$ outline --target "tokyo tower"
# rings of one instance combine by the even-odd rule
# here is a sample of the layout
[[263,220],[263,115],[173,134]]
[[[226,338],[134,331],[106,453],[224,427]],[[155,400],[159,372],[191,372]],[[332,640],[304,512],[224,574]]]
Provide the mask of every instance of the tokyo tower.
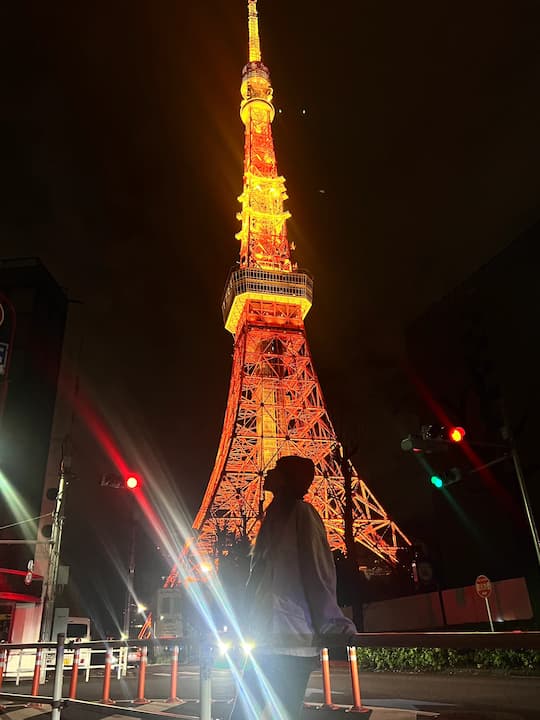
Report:
[[[290,215],[283,205],[287,197],[284,178],[278,172],[272,134],[274,111],[269,69],[262,63],[256,0],[248,0],[248,26],[249,58],[242,72],[240,117],[245,127],[243,189],[239,198],[241,227],[236,236],[240,243],[239,262],[230,273],[225,289],[222,309],[225,328],[235,337],[232,374],[223,428],[214,467],[202,503],[193,523],[197,548],[203,555],[214,556],[219,538],[225,535],[254,539],[267,501],[262,490],[264,473],[283,455],[309,456],[315,463],[316,475],[308,497],[323,518],[331,548],[344,550],[344,480],[336,450],[338,441],[327,411],[306,338],[304,319],[312,305],[313,279],[292,260],[286,222]],[[394,564],[398,547],[410,544],[353,468],[353,524],[355,540],[380,558]],[[178,568],[174,568],[164,586],[173,588],[179,581]]]

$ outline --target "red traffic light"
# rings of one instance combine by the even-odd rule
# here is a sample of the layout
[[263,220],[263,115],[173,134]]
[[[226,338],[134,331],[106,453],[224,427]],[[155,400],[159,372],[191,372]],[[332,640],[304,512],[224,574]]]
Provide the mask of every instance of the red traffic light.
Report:
[[139,484],[139,480],[137,476],[136,476],[132,474],[126,477],[125,484],[128,489],[133,490],[137,488]]
[[464,428],[457,426],[458,427],[453,427],[449,429],[449,438],[454,442],[458,443],[462,441],[465,436],[466,432],[465,432]]

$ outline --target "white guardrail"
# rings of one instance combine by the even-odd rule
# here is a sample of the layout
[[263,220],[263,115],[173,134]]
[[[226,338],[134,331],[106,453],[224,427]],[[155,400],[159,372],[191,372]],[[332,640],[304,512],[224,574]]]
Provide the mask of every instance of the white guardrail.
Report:
[[[3,676],[4,680],[14,680],[17,687],[22,680],[33,678],[35,669],[37,649],[33,647],[13,648],[9,650]],[[106,652],[104,648],[88,648],[84,647],[79,649],[79,660],[78,665],[79,671],[84,671],[84,678],[87,683],[92,670],[105,668]],[[112,649],[113,656],[112,663],[117,679],[126,676],[128,667],[134,667],[137,660],[137,647],[122,646]],[[47,672],[54,672],[56,665],[56,642],[54,647],[44,648],[41,660],[41,667],[40,684],[44,683]],[[73,664],[74,650],[65,645],[63,664],[65,670],[71,670]]]

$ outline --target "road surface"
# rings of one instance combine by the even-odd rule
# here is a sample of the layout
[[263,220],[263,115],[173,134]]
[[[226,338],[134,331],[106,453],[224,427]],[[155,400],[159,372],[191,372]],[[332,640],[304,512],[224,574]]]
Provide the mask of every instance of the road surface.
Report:
[[[459,720],[540,720],[540,677],[524,677],[478,673],[437,674],[369,673],[360,674],[362,704],[370,707],[395,709],[397,718],[403,717],[399,710],[421,711],[440,714],[441,720],[448,718]],[[226,718],[234,688],[230,673],[223,669],[213,670],[212,691],[215,714],[221,718]],[[169,696],[170,682],[170,668],[166,665],[148,665],[145,697],[153,699],[165,699]],[[333,665],[331,673],[332,699],[335,704],[351,707],[352,700],[350,679],[346,665]],[[199,675],[197,666],[181,666],[178,676],[177,695],[183,700],[195,700],[199,693]],[[137,676],[133,674],[122,680],[112,679],[110,696],[119,703],[137,696]],[[102,677],[94,677],[86,684],[81,675],[78,687],[78,699],[97,701],[102,695]],[[321,672],[312,673],[306,695],[306,703],[323,703]],[[169,711],[190,715],[198,715],[197,702],[189,702]],[[6,682],[3,691],[30,693],[30,683],[24,682],[17,689],[12,682]],[[74,708],[61,713],[65,720],[78,717]],[[39,688],[40,695],[51,695],[51,682]],[[322,713],[311,711],[306,713],[306,717],[321,717]],[[64,684],[64,697],[69,693],[69,676]],[[333,718],[342,714],[333,712]]]

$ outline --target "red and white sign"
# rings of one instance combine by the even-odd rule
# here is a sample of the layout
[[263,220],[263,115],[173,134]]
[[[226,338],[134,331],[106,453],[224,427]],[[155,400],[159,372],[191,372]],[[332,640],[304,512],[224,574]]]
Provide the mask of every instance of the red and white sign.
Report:
[[475,585],[475,589],[478,595],[482,598],[487,598],[491,595],[492,589],[492,585],[490,579],[485,575],[480,575],[476,578]]

